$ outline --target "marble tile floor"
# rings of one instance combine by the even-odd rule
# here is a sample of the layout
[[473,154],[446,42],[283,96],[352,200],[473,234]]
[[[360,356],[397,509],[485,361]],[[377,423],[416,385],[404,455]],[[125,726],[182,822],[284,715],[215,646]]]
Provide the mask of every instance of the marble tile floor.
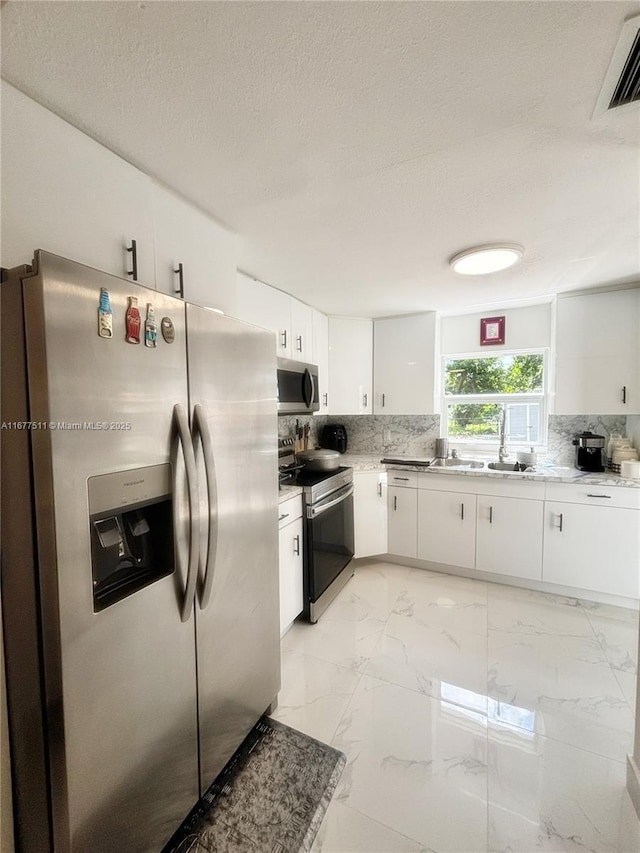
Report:
[[276,718],[344,751],[348,762],[313,848],[313,853],[532,853],[536,851],[640,853],[640,826],[626,791],[626,754],[632,751],[638,638],[638,612],[375,561],[359,560],[355,575],[315,626],[296,622],[282,640],[283,683]]

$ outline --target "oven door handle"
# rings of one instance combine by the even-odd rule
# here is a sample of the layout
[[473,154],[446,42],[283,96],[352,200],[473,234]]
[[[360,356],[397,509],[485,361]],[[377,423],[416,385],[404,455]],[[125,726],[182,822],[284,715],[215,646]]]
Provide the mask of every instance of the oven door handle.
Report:
[[316,505],[318,506],[311,506],[307,508],[307,518],[312,519],[316,518],[328,510],[342,502],[354,493],[354,487],[351,483],[338,497],[327,503]]

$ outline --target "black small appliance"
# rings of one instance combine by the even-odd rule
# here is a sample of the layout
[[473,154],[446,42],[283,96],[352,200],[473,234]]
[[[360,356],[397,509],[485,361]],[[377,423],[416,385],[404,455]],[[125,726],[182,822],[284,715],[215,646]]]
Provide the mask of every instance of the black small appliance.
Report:
[[605,437],[587,431],[579,434],[575,434],[572,442],[576,449],[576,459],[575,464],[576,468],[582,471],[593,472],[603,472],[605,469],[602,463],[602,452],[605,445]]
[[341,453],[345,453],[348,445],[347,438],[347,432],[345,426],[340,424],[326,424],[321,431],[320,441],[321,447],[329,449],[335,450]]

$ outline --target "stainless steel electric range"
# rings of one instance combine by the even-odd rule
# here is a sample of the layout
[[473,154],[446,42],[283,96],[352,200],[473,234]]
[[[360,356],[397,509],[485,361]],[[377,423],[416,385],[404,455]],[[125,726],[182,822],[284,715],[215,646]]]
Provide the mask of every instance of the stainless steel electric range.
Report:
[[305,606],[304,614],[314,624],[331,602],[353,575],[351,564],[354,552],[353,468],[342,466],[332,471],[310,471],[304,468],[295,470],[291,463],[282,461],[288,457],[280,455],[280,469],[281,481],[285,476],[287,485],[297,485],[303,488],[304,539],[304,569],[303,586]]

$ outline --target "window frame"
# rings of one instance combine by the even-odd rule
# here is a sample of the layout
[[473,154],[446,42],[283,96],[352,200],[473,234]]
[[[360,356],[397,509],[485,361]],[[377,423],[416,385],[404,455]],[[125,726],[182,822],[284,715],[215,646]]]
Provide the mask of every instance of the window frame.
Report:
[[[531,446],[539,453],[546,453],[548,438],[548,422],[550,395],[550,349],[545,347],[502,350],[498,353],[481,351],[442,354],[440,369],[442,436],[448,439],[450,445],[470,453],[480,453],[484,451],[498,451],[500,441],[493,438],[486,439],[461,436],[450,436],[448,430],[448,405],[453,404],[503,404],[509,402],[540,403],[540,429],[537,443],[525,442],[513,443],[507,440],[508,447],[514,450],[528,450]],[[471,394],[453,395],[445,393],[446,381],[446,363],[455,360],[470,360],[484,358],[495,358],[518,355],[543,355],[543,387],[540,393],[520,392],[509,394]]]

